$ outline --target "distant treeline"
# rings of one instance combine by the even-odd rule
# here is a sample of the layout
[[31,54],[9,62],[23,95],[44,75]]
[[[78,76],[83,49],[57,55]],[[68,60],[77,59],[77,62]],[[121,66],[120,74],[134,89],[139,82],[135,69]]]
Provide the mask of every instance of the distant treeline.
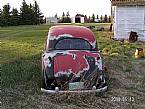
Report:
[[93,12],[92,16],[86,16],[88,15],[83,16],[85,17],[85,22],[90,23],[110,23],[111,21],[111,16],[107,16],[107,14],[103,15],[105,16],[101,15],[99,18],[99,15],[95,15]]
[[11,11],[11,6],[8,4],[4,5],[2,10],[1,8],[0,11],[0,26],[10,26],[25,25],[35,25],[40,24],[44,22],[44,18],[43,20],[44,17],[40,10],[38,3],[35,1],[34,0],[34,4],[30,4],[28,5],[25,0],[23,0],[22,4],[20,8],[20,12],[16,9],[18,8],[13,8],[11,12],[10,9]]
[[[107,14],[103,15],[105,16],[101,15],[99,18],[99,15],[94,16],[96,15],[93,13],[92,16],[89,16],[81,14],[81,16],[84,16],[84,22],[87,23],[110,23],[111,21],[111,16],[107,16]],[[71,23],[72,21],[70,17],[69,10],[65,15],[64,11],[61,17],[58,17],[57,12],[56,15],[53,17],[56,18],[58,19],[58,23]]]

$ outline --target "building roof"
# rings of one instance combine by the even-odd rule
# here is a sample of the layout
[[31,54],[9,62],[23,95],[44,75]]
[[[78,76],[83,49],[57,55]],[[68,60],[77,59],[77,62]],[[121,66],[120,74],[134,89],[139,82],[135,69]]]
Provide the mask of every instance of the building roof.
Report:
[[129,5],[138,5],[145,6],[145,0],[110,0],[113,6],[124,5],[122,6]]
[[82,14],[76,14],[75,18],[76,17],[86,17]]

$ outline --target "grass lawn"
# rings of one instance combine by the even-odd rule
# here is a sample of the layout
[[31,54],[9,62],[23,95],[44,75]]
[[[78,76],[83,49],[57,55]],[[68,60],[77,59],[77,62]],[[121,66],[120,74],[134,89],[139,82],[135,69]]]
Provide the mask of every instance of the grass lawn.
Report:
[[[111,40],[110,38],[113,34],[109,31],[105,31],[101,32],[93,30],[97,38],[99,50],[103,50],[105,48],[109,49],[109,55],[102,55],[104,65],[108,68],[106,73],[109,89],[106,93],[100,96],[96,95],[88,95],[73,95],[67,94],[69,95],[46,95],[41,93],[40,90],[41,63],[41,51],[43,48],[46,38],[48,30],[50,26],[48,25],[40,25],[38,26],[24,26],[8,27],[0,28],[0,45],[1,43],[0,52],[1,75],[2,83],[2,109],[11,108],[23,109],[21,108],[28,109],[43,109],[48,108],[48,105],[51,109],[62,108],[71,108],[72,105],[74,109],[79,109],[84,107],[89,108],[96,108],[94,107],[103,108],[109,108],[116,107],[124,109],[133,109],[138,108],[142,109],[145,105],[145,93],[144,95],[145,87],[145,58],[139,59],[134,59],[134,53],[137,47],[141,47],[145,49],[145,43],[138,42],[134,43],[125,43]],[[113,97],[134,97],[135,100],[132,102],[128,100],[125,102],[119,102],[111,101]],[[77,24],[80,25],[84,25],[109,26],[109,24]]]

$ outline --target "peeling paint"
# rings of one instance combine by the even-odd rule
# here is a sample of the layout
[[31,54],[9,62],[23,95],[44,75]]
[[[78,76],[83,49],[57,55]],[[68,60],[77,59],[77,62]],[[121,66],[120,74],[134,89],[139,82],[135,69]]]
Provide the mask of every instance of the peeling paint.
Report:
[[[55,82],[59,82],[60,84],[64,82],[66,83],[70,82],[74,82],[79,81],[77,82],[84,81],[86,86],[86,88],[92,88],[92,85],[94,85],[94,82],[97,82],[98,79],[104,79],[103,76],[103,74],[101,74],[102,70],[102,61],[100,55],[96,50],[97,48],[96,44],[96,39],[92,31],[87,28],[78,26],[55,26],[51,28],[50,28],[47,39],[47,43],[45,48],[46,48],[43,55],[42,54],[43,67],[46,71],[47,76],[51,77],[55,80],[51,82],[53,83],[57,85],[57,83],[54,83]],[[75,47],[74,46],[73,50],[62,50],[61,46],[60,45],[60,50],[56,50],[55,46],[59,39],[63,38],[62,39],[68,38],[75,39],[79,38],[89,42],[88,43],[93,47],[88,48],[90,49],[88,50],[87,51],[87,46],[85,50],[74,50]],[[49,81],[50,86],[48,87],[53,88],[50,83]],[[60,85],[56,86],[58,87]],[[105,84],[105,79],[104,82]],[[65,83],[65,85],[64,88],[66,85]]]
[[60,34],[62,35],[54,36],[48,36],[49,38],[49,40],[57,40],[62,37],[71,37],[69,38],[75,37],[69,34]]
[[79,75],[85,71],[88,71],[89,70],[91,66],[89,66],[88,61],[87,61],[85,56],[89,56],[94,58],[95,60],[95,65],[97,65],[100,71],[101,69],[102,71],[102,63],[100,58],[100,60],[96,60],[98,59],[96,58],[101,56],[97,53],[94,53],[87,51],[70,50],[64,51],[60,51],[60,50],[58,51],[54,51],[49,53],[45,53],[45,57],[44,58],[45,62],[45,66],[48,66],[49,62],[48,56],[49,57],[50,57],[54,59],[54,73],[57,78],[58,74],[68,74],[66,73],[70,74],[73,73],[76,77],[81,76]]
[[[96,53],[90,51],[84,50],[62,50],[55,50],[53,51],[48,52],[50,53],[45,53],[44,60],[44,65],[45,67],[51,64],[48,58],[50,57],[50,58],[54,60],[54,73],[57,77],[59,73],[60,74],[72,73],[78,76],[85,71],[88,71],[91,67],[88,62],[87,58],[86,60],[86,56],[87,56],[91,57],[95,59],[95,65],[98,66],[99,70],[102,70],[102,66],[101,57],[100,60],[96,60],[98,59],[96,58],[101,56],[96,52]],[[96,47],[96,41],[95,37],[91,31],[87,28],[78,26],[53,26],[55,27],[51,28],[48,34],[47,45],[49,42],[50,41],[57,40],[60,38],[68,37],[73,38],[81,38],[88,41],[92,46],[94,50]]]
[[95,36],[92,31],[85,27],[79,26],[55,26],[51,28],[50,29],[48,35],[48,40],[52,41],[54,40],[58,40],[60,38],[66,37],[77,38],[81,38],[87,41],[92,45],[93,49],[97,48],[96,47],[96,40]]

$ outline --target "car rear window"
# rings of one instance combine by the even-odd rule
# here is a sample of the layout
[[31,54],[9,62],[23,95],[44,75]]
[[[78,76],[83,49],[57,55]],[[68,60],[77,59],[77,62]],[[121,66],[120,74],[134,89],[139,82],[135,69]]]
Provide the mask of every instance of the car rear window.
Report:
[[62,39],[57,42],[55,46],[55,49],[58,50],[91,50],[91,46],[88,41],[81,39],[79,39],[75,38],[77,39],[71,38],[67,38],[69,39]]

